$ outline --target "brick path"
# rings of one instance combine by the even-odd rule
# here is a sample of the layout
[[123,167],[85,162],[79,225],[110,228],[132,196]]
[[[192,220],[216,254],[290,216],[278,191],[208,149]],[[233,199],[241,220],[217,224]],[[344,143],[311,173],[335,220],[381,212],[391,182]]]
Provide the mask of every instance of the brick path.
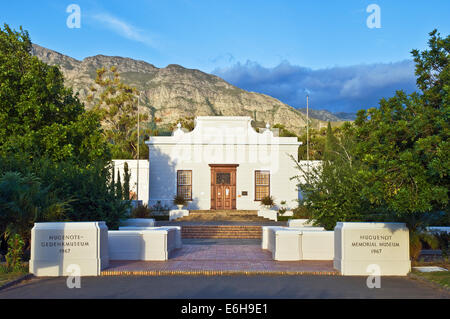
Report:
[[273,261],[270,251],[262,250],[259,245],[183,245],[183,248],[175,250],[167,261],[110,261],[110,267],[102,272],[102,275],[191,275],[195,274],[202,275],[223,275],[240,274],[259,275],[263,274],[272,275],[288,274],[296,275],[305,274],[336,275],[339,273],[333,268],[332,261]]

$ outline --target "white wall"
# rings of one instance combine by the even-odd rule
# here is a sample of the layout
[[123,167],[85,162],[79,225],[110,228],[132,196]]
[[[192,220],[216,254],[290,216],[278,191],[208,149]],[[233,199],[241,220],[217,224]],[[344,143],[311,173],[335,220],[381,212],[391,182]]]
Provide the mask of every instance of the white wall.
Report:
[[[113,160],[114,168],[114,174],[115,180],[117,183],[118,175],[118,169],[121,175],[120,177],[122,184],[124,181],[124,163],[127,161],[129,170],[131,174],[130,179],[130,191],[137,193],[137,186],[138,164],[138,160],[126,159],[128,160]],[[138,199],[143,201],[143,205],[148,203],[149,185],[149,160],[139,160],[139,190]]]
[[[297,181],[289,179],[299,173],[294,162],[289,155],[293,155],[296,159],[299,145],[295,137],[279,137],[271,131],[267,130],[261,134],[255,132],[250,123],[252,118],[246,117],[199,117],[194,131],[186,133],[179,128],[169,137],[152,137],[146,143],[149,147],[149,161],[150,165],[149,180],[151,186],[149,192],[149,203],[153,204],[160,200],[162,204],[172,205],[172,200],[176,192],[176,170],[192,170],[192,183],[193,201],[189,203],[188,209],[210,209],[211,199],[211,172],[209,164],[239,164],[236,171],[236,209],[260,209],[260,202],[255,200],[255,170],[270,170],[270,193],[275,199],[278,205],[284,199],[287,203],[288,208],[296,207],[298,195],[296,187]],[[242,191],[247,191],[247,196],[242,196]]]

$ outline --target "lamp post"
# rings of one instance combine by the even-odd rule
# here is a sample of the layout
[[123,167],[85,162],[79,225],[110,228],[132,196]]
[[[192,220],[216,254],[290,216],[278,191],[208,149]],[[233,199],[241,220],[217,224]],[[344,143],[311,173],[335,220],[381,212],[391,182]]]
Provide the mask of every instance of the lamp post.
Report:
[[309,172],[309,95],[306,96],[307,100],[307,119],[306,134],[307,142],[306,140],[307,148],[307,160],[308,174]]
[[138,107],[137,116],[137,196],[137,202],[139,199],[139,158],[139,154],[140,148],[139,150],[140,138],[140,100],[141,92],[139,92],[137,109]]

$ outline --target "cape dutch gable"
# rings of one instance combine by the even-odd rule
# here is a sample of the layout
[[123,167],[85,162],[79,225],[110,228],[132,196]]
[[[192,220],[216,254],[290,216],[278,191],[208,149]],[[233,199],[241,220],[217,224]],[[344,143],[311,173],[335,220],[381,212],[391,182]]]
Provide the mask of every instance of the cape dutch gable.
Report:
[[149,148],[149,206],[158,202],[172,207],[173,197],[177,194],[184,196],[188,201],[188,209],[240,209],[244,210],[259,209],[261,198],[267,195],[273,196],[278,203],[284,199],[289,207],[295,207],[298,196],[295,180],[289,179],[299,173],[291,156],[297,158],[299,143],[296,137],[279,137],[276,130],[271,130],[268,124],[260,134],[251,126],[252,119],[248,117],[200,116],[195,119],[195,129],[186,133],[179,124],[171,136],[152,136],[146,143]]

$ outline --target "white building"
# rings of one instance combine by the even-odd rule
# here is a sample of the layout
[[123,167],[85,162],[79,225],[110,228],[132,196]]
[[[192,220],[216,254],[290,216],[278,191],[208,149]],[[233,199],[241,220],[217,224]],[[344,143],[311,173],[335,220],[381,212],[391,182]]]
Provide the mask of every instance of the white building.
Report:
[[278,205],[283,200],[289,208],[296,207],[298,196],[296,185],[297,181],[290,178],[299,174],[292,156],[297,159],[299,143],[296,137],[278,137],[277,130],[271,130],[268,124],[262,133],[257,133],[251,125],[252,119],[248,117],[200,116],[195,119],[195,129],[187,133],[180,126],[169,136],[152,136],[146,143],[149,148],[149,187],[148,204],[153,205],[159,202],[163,205],[174,206],[172,202],[176,194],[184,196],[188,201],[188,209],[231,209],[254,210],[260,208],[262,198],[269,195],[273,197]]

